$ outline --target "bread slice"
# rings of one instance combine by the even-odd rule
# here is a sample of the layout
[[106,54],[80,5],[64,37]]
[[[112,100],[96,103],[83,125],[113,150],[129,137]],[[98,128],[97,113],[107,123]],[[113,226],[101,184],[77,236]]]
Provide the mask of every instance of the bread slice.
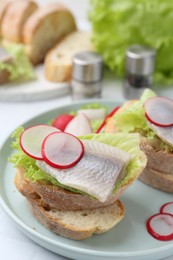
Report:
[[7,11],[9,5],[11,1],[9,0],[1,0],[0,3],[0,38],[2,36],[1,33],[2,22],[5,15]]
[[173,177],[173,153],[171,152],[167,153],[169,152],[162,151],[159,147],[156,148],[151,145],[144,137],[142,140],[141,147],[141,148],[147,156],[147,166],[152,169],[156,171],[162,172],[166,174],[172,174]]
[[[42,224],[53,232],[62,236],[68,238],[76,240],[83,240],[93,235],[91,234],[98,234],[106,232],[115,226],[119,222],[121,221],[124,216],[125,210],[123,205],[119,200],[107,206],[103,206],[98,208],[78,210],[73,211],[69,207],[69,202],[65,203],[65,210],[60,210],[56,209],[50,204],[46,204],[35,190],[31,187],[30,182],[23,177],[21,177],[21,171],[16,174],[15,180],[15,184],[17,188],[29,201],[34,215],[38,220]],[[67,199],[70,197],[66,197]]]
[[25,196],[29,199],[35,199],[40,198],[41,200],[41,204],[49,205],[52,208],[59,210],[66,210],[68,207],[68,210],[75,210],[94,209],[110,205],[114,203],[118,198],[121,194],[121,190],[124,191],[124,188],[120,190],[117,194],[113,194],[104,202],[100,202],[99,200],[95,199],[90,196],[72,192],[54,185],[48,184],[40,181],[34,182],[33,183],[30,179],[26,179],[24,175],[25,173],[25,169],[23,168],[18,168],[15,177],[15,184],[19,191]]
[[173,193],[173,174],[168,174],[164,172],[158,171],[152,169],[147,166],[139,177],[139,181],[140,180],[146,184],[154,188],[167,192]]
[[79,32],[74,32],[65,37],[62,41],[55,46],[46,56],[45,61],[45,74],[46,78],[50,81],[57,82],[64,82],[69,81],[71,80],[72,68],[72,58],[75,53],[82,51],[90,51],[94,50],[94,48],[91,42],[91,33],[89,32],[85,32],[77,31]]
[[96,209],[89,210],[69,211],[60,211],[51,209],[46,207],[40,206],[34,201],[30,199],[31,207],[32,205],[33,214],[37,219],[42,224],[53,232],[62,236],[68,238],[76,240],[82,240],[90,237],[94,234],[100,234],[108,231],[121,221],[124,216],[125,211],[122,203],[118,199],[114,204],[104,207]]
[[66,35],[76,30],[76,26],[74,17],[68,9],[60,5],[54,3],[40,7],[28,20],[24,27],[23,33],[24,41],[26,48],[26,52],[28,56],[33,64],[37,64],[43,61],[47,52]]
[[2,37],[11,42],[15,42],[17,43],[22,42],[23,32],[23,28],[25,23],[29,17],[30,16],[35,12],[38,6],[35,1],[29,0],[25,1],[21,0],[17,0],[15,1],[11,1],[8,6],[7,10],[4,16],[2,23]]

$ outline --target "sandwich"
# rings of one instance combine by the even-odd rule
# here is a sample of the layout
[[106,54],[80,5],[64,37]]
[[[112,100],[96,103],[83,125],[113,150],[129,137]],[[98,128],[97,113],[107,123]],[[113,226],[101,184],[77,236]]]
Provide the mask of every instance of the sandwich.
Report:
[[152,90],[146,89],[139,100],[131,100],[126,102],[112,117],[107,120],[105,131],[107,133],[113,133],[117,132],[128,133],[139,133],[142,137],[141,148],[147,156],[147,166],[139,177],[141,181],[150,186],[163,191],[173,193],[173,138],[172,134],[173,128],[172,120],[173,110],[173,100],[163,97],[158,97]]
[[92,133],[87,135],[78,137],[62,131],[50,125],[37,125],[24,129],[21,127],[16,130],[13,135],[14,140],[12,146],[16,151],[9,160],[13,163],[16,169],[15,184],[17,189],[27,200],[31,207],[33,214],[39,222],[56,234],[68,238],[78,240],[86,239],[92,235],[106,232],[112,228],[123,219],[125,212],[124,206],[119,199],[121,195],[138,177],[145,167],[147,162],[145,154],[141,151],[140,146],[141,139],[139,134],[110,133],[96,134]]

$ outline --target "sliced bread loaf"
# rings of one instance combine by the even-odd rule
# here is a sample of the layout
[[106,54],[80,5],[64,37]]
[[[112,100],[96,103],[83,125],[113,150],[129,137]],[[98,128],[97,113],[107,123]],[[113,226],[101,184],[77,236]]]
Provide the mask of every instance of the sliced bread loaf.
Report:
[[94,48],[91,42],[91,33],[87,32],[73,32],[67,36],[59,43],[46,55],[45,64],[45,74],[46,78],[50,81],[57,82],[63,82],[68,81],[71,79],[72,69],[72,58],[75,53],[82,51],[93,50]]
[[74,18],[70,11],[66,8],[60,5],[56,4],[50,4],[41,7],[30,17],[24,27],[23,34],[24,43],[26,47],[26,52],[28,56],[33,64],[37,64],[43,61],[47,52],[66,35],[76,30],[76,26]]
[[15,1],[11,1],[8,5],[7,11],[5,13],[2,23],[2,35],[4,39],[9,41],[19,43],[17,42],[22,42],[23,38],[23,29],[24,25],[29,17],[35,12],[38,6],[37,6],[36,2],[35,2],[31,0],[25,1],[21,0],[17,0]]

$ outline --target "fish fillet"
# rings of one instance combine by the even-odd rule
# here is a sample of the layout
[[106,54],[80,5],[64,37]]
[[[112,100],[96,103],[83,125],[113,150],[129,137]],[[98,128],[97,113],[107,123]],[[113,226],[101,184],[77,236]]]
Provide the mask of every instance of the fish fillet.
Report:
[[112,146],[99,142],[87,140],[82,140],[84,147],[84,155],[80,161],[73,167],[68,169],[57,169],[48,165],[48,164],[43,161],[37,161],[36,163],[39,168],[56,179],[62,184],[71,187],[81,190],[103,202],[108,198],[114,187],[116,180],[124,177],[125,173],[125,167],[130,159],[130,155],[124,151]]

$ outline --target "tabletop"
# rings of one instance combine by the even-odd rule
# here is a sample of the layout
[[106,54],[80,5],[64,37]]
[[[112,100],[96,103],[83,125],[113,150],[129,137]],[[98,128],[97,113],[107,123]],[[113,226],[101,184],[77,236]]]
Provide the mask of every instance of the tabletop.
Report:
[[[3,211],[0,206],[0,259],[27,260],[48,260],[64,260],[68,258],[57,255],[41,247],[33,242],[19,231],[9,218]],[[57,107],[63,105],[73,102],[72,97],[68,94],[64,96],[52,99],[32,102],[0,102],[0,116],[1,120],[0,135],[0,146],[4,141],[11,133],[16,128],[24,122],[28,120],[34,116],[46,111]],[[124,99],[122,92],[122,83],[115,80],[114,76],[109,76],[104,79],[103,84],[102,98],[107,98],[113,99],[116,101],[123,101]],[[80,27],[81,23],[87,24],[87,18],[86,14],[89,7],[89,0],[83,0],[82,1],[76,0],[63,0],[62,2],[70,8],[74,14]],[[164,91],[165,95],[169,95],[170,92],[173,96],[173,91],[169,90]],[[49,0],[39,0],[40,3],[45,4]],[[173,256],[166,259],[168,260],[173,260]],[[162,89],[159,91],[163,92]]]

